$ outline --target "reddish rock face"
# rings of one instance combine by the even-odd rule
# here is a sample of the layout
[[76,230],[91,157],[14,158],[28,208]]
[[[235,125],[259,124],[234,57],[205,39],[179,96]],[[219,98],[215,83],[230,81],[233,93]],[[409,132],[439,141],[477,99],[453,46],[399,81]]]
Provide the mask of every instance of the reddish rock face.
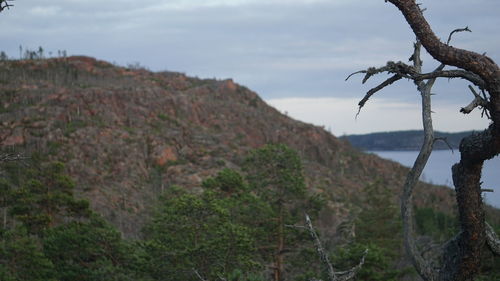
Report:
[[25,141],[23,136],[21,135],[10,135],[12,136],[7,136],[0,144],[3,146],[21,146],[23,145]]
[[160,154],[156,159],[156,164],[160,166],[163,166],[169,162],[172,162],[177,160],[178,159],[177,154],[174,149],[173,147],[167,147],[163,149]]

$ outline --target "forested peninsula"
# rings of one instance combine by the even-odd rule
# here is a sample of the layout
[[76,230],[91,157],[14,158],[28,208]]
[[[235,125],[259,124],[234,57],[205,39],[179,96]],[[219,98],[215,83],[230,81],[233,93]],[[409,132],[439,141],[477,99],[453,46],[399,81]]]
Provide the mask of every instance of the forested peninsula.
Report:
[[[379,132],[374,133],[342,136],[342,138],[347,139],[353,146],[366,151],[418,151],[423,143],[424,135],[423,130],[407,130],[403,131]],[[435,136],[440,139],[434,145],[434,150],[454,149],[458,149],[460,142],[462,138],[474,132],[472,131],[468,131],[452,133],[435,131]]]

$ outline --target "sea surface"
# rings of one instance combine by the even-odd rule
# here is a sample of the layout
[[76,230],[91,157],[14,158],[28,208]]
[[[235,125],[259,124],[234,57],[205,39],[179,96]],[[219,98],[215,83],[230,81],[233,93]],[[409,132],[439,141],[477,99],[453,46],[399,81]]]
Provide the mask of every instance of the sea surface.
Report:
[[[421,177],[421,180],[430,183],[442,185],[453,186],[451,166],[459,161],[460,156],[457,150],[453,152],[450,150],[435,150],[431,155]],[[498,156],[485,162],[483,169],[482,179],[483,183],[482,187],[495,190],[493,192],[487,192],[483,193],[486,202],[500,209],[500,158]],[[418,151],[369,151],[369,153],[373,153],[383,158],[395,161],[405,166],[410,167],[412,166],[418,154]]]

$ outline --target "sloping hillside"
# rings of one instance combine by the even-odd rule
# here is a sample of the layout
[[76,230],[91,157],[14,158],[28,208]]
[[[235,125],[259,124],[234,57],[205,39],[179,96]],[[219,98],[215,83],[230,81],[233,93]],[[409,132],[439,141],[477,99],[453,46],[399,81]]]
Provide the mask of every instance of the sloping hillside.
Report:
[[[86,57],[72,57],[44,60],[0,61],[0,143],[3,151],[22,151],[25,155],[42,154],[51,159],[63,161],[76,181],[78,194],[89,199],[93,208],[101,213],[129,237],[137,237],[158,193],[174,184],[194,191],[199,190],[201,181],[225,167],[238,168],[246,152],[267,143],[285,143],[299,152],[304,162],[308,188],[322,193],[329,199],[327,209],[323,212],[319,223],[326,232],[333,232],[338,224],[350,213],[359,211],[362,207],[358,204],[363,197],[363,187],[376,180],[380,180],[392,189],[396,201],[407,169],[395,163],[362,153],[318,127],[291,119],[264,103],[256,93],[229,80],[212,80],[191,78],[181,73],[169,72],[152,72],[142,69],[128,69]],[[417,201],[421,204],[431,204],[444,211],[453,210],[454,200],[451,189],[426,185],[431,190],[419,194]]]

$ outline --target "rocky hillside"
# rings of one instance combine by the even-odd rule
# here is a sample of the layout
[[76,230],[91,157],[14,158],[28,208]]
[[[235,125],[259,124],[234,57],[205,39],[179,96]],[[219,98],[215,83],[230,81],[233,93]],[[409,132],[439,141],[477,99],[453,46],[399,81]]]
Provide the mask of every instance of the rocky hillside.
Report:
[[[267,143],[284,143],[299,151],[304,163],[308,188],[323,193],[328,199],[328,206],[321,216],[321,224],[325,230],[332,231],[345,217],[363,208],[358,203],[363,196],[363,186],[378,179],[393,189],[396,201],[407,169],[397,164],[371,155],[364,154],[321,128],[294,120],[282,114],[262,101],[256,93],[229,80],[210,80],[194,78],[175,72],[152,72],[142,69],[127,69],[87,57],[71,57],[45,60],[0,61],[0,144],[3,151],[20,151],[27,155],[40,154],[66,163],[69,173],[76,179],[78,195],[89,199],[93,208],[101,213],[129,237],[137,237],[155,199],[162,190],[177,185],[194,191],[199,190],[201,181],[225,167],[238,168],[246,152]],[[421,204],[431,204],[447,212],[453,209],[454,201],[452,191],[447,188],[423,185],[431,191],[421,193],[416,200]]]

